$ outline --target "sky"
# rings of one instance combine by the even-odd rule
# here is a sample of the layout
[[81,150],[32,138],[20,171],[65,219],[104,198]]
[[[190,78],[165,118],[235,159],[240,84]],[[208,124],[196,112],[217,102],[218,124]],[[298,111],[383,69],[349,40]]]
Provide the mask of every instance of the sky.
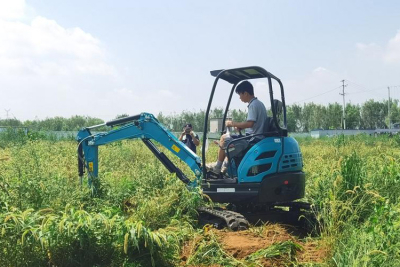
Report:
[[[0,0],[0,119],[15,118],[24,121],[58,116],[67,117],[79,115],[110,120],[121,114],[135,115],[144,112],[169,115],[178,114],[184,110],[193,112],[206,109],[214,79],[209,71],[249,66],[261,66],[279,78],[284,85],[286,103],[290,105],[312,102],[320,104],[343,103],[341,81],[345,80],[345,102],[355,104],[362,103],[370,99],[379,101],[388,99],[388,86],[392,98],[400,98],[400,1],[345,0],[329,1],[312,0],[296,1],[279,0],[241,1],[232,0],[208,1],[139,1],[117,0],[112,1],[90,0]],[[214,96],[213,107],[224,107],[231,86],[222,83]],[[256,95],[268,105],[269,100],[265,80],[252,80]],[[234,96],[231,107],[245,109],[246,105]]]

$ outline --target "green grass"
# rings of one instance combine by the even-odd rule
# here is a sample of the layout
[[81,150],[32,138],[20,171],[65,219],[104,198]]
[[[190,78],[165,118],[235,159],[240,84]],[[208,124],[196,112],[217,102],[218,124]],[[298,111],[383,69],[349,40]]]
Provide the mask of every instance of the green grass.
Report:
[[[261,259],[272,257],[287,266],[400,266],[400,143],[397,138],[380,137],[376,138],[364,136],[329,138],[317,140],[299,139],[303,154],[305,170],[307,174],[306,201],[314,203],[318,211],[319,228],[320,236],[307,238],[324,244],[331,249],[323,263],[300,262],[297,256],[301,250],[295,242],[278,243],[260,250],[245,259],[236,259],[224,250],[220,241],[197,226],[196,207],[205,203],[199,191],[188,191],[180,181],[166,170],[141,142],[133,141],[118,142],[99,149],[101,192],[98,198],[91,198],[87,185],[80,186],[77,171],[76,143],[72,141],[57,141],[15,136],[8,134],[0,137],[0,266],[181,266],[180,252],[185,242],[197,240],[195,248],[184,263],[188,266],[198,265],[243,266],[256,266]],[[170,157],[187,174],[192,173],[182,161]],[[208,161],[215,160],[217,148],[211,146]]]

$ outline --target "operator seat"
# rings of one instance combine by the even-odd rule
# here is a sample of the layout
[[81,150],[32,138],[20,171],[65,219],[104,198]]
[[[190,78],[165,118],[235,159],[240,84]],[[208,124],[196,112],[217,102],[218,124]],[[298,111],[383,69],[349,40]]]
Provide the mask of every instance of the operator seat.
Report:
[[[276,126],[272,117],[267,117],[264,127],[263,135],[253,136],[252,135],[246,136],[236,139],[234,139],[230,142],[228,144],[225,152],[228,157],[228,161],[230,162],[234,161],[236,166],[240,166],[239,165],[244,156],[252,146],[266,137],[277,136],[287,136],[287,130],[280,129]],[[276,117],[279,125],[281,121],[281,117],[283,113],[283,103],[279,100],[275,99],[273,100],[275,111]]]

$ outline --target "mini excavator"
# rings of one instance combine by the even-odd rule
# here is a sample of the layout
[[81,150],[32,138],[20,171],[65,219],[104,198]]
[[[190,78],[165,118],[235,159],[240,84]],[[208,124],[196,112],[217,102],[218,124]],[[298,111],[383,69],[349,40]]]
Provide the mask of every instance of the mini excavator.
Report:
[[[77,134],[78,148],[78,168],[81,181],[86,169],[88,176],[88,184],[93,191],[97,191],[98,177],[98,147],[121,140],[130,139],[141,139],[150,150],[171,173],[175,173],[178,178],[190,188],[201,187],[203,192],[215,203],[229,203],[226,208],[220,208],[200,207],[198,210],[203,223],[210,223],[220,228],[227,227],[233,230],[240,230],[247,229],[250,221],[264,220],[269,221],[283,221],[289,223],[295,223],[303,211],[310,209],[310,204],[297,201],[305,196],[305,176],[301,151],[297,142],[294,138],[288,136],[287,128],[284,89],[281,81],[275,76],[261,67],[253,66],[231,69],[210,71],[215,80],[211,92],[206,110],[202,142],[202,158],[196,155],[150,113],[144,113],[107,122],[102,124],[84,128]],[[261,135],[258,142],[254,142],[256,135],[252,134],[240,137],[231,141],[227,146],[226,151],[228,166],[226,173],[214,173],[205,167],[207,130],[210,109],[218,82],[222,80],[230,84],[231,88],[224,113],[222,133],[225,131],[224,127],[233,93],[237,85],[244,80],[263,79],[267,79],[272,116],[268,117],[265,130]],[[188,165],[194,174],[195,179],[190,179],[152,142],[155,140]],[[92,135],[91,130],[104,125],[109,126],[121,125],[116,129]],[[280,94],[280,100],[274,99],[273,84]],[[292,218],[292,222],[287,222],[287,218]]]

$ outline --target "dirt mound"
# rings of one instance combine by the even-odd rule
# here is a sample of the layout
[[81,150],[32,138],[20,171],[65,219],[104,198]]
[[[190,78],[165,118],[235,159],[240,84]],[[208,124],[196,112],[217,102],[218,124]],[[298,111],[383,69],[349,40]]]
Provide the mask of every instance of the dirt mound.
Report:
[[[226,230],[221,230],[213,229],[205,232],[204,236],[198,236],[186,244],[183,249],[181,257],[182,261],[182,265],[185,265],[187,259],[196,251],[198,243],[208,235],[214,235],[216,239],[225,253],[240,261],[245,261],[247,257],[260,250],[265,249],[273,245],[289,241],[299,245],[302,248],[296,252],[294,256],[298,263],[322,263],[326,260],[329,251],[328,247],[317,240],[300,239],[297,235],[293,228],[287,227],[277,224],[268,224],[261,227],[251,228],[245,231],[233,232]],[[261,259],[262,266],[280,266],[286,262],[284,257],[279,257],[265,258]],[[208,265],[216,267],[221,265]]]

